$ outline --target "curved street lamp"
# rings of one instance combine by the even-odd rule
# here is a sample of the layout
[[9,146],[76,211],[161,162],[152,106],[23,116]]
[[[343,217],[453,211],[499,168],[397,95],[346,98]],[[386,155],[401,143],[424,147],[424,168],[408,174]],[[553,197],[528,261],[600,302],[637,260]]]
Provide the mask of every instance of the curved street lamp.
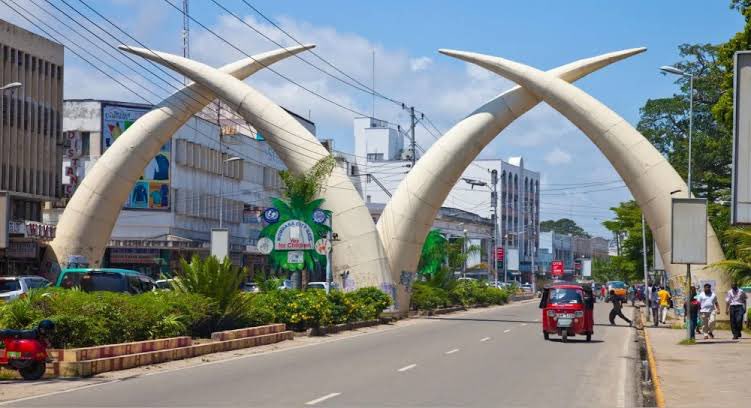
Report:
[[4,92],[5,91],[9,90],[14,91],[14,90],[23,86],[22,83],[18,82],[13,82],[0,87],[0,91]]

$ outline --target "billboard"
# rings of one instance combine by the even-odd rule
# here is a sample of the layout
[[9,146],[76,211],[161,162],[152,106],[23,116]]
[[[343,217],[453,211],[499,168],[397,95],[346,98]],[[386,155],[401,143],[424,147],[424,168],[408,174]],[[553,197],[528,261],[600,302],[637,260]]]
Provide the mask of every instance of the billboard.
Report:
[[696,198],[672,198],[671,244],[672,264],[706,264],[707,256],[707,200]]
[[736,52],[734,68],[733,153],[731,220],[731,224],[751,224],[751,83],[751,52]]
[[590,259],[583,259],[582,262],[582,277],[591,277],[592,275],[592,260]]
[[[170,177],[171,141],[161,147],[160,151],[149,163],[140,178],[135,185],[124,205],[124,209],[149,209],[168,210],[170,199]],[[112,145],[117,139],[124,132],[140,117],[152,109],[148,107],[143,107],[102,103],[102,153]]]
[[512,271],[519,271],[519,249],[508,249],[505,254],[506,260],[508,263],[507,270]]
[[553,260],[551,263],[551,275],[555,277],[558,276],[563,276],[564,274],[564,262],[561,260]]

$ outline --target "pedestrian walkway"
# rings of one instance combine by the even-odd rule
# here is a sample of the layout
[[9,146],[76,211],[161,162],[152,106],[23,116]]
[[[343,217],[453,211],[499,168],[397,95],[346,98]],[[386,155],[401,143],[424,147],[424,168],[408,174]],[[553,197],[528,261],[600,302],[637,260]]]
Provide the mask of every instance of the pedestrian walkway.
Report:
[[697,343],[693,345],[678,345],[686,336],[686,331],[664,327],[655,328],[648,325],[647,329],[667,407],[681,407],[736,406],[748,398],[748,355],[751,350],[751,335],[738,340],[733,340],[731,331],[715,330],[715,339],[705,340],[697,334]]

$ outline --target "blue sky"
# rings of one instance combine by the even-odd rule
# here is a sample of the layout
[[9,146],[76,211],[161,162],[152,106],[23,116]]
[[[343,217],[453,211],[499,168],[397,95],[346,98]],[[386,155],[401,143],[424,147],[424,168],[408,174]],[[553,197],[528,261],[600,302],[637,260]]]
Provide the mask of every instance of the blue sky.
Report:
[[[546,69],[574,60],[620,49],[645,46],[649,51],[603,69],[576,83],[635,125],[639,109],[648,98],[658,98],[678,91],[673,79],[659,74],[658,67],[678,61],[677,46],[683,43],[717,43],[725,40],[742,27],[742,19],[724,0],[618,1],[573,0],[569,1],[286,1],[246,0],[302,41],[318,43],[317,53],[362,82],[371,84],[371,52],[376,52],[376,90],[425,112],[443,132],[486,100],[514,85],[482,70],[437,53],[438,48],[452,48],[496,55]],[[571,217],[592,233],[607,234],[600,223],[611,215],[607,208],[631,197],[609,164],[581,132],[546,105],[541,105],[510,126],[481,155],[487,157],[524,156],[527,166],[542,173],[543,183],[542,219]],[[151,48],[180,53],[181,16],[163,0],[84,0]],[[352,151],[352,113],[335,106],[266,71],[247,81],[276,101],[316,121],[319,137],[333,137],[339,150]],[[341,84],[295,59],[277,64],[275,68],[304,86],[359,112],[371,113],[372,105],[368,95]],[[249,54],[270,50],[277,47],[207,0],[191,0],[191,15]],[[104,98],[144,102],[68,52],[66,56],[66,98]],[[192,57],[217,66],[244,56],[191,22]],[[294,44],[240,0],[217,0],[250,24],[285,45]],[[137,67],[115,77],[151,88],[150,103],[171,90]],[[42,0],[14,0],[55,27],[62,28],[60,21],[73,24]],[[384,101],[376,101],[376,116],[406,125],[409,118],[399,108]],[[6,7],[0,5],[0,17],[39,32]],[[435,139],[420,129],[417,141],[426,149]],[[592,187],[570,186],[600,181],[612,182]],[[86,8],[76,0],[64,0],[83,12]],[[42,12],[40,5],[57,16],[54,20]],[[71,12],[60,0],[53,0],[62,9]],[[308,54],[309,61],[322,65]]]

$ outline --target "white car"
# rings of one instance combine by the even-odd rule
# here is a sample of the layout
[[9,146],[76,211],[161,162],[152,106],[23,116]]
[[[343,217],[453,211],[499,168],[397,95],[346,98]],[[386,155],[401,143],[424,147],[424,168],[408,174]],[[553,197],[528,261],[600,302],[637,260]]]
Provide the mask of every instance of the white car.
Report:
[[[306,287],[308,289],[319,289],[326,290],[328,286],[328,282],[309,282]],[[331,284],[331,290],[338,290],[339,288],[337,284],[333,282]]]
[[523,284],[522,284],[520,288],[525,293],[532,293],[532,288],[531,284],[527,283]]
[[30,275],[31,276],[6,276],[0,277],[0,303],[7,302],[18,298],[28,293],[30,289],[37,289],[49,287],[50,282],[43,277]]

